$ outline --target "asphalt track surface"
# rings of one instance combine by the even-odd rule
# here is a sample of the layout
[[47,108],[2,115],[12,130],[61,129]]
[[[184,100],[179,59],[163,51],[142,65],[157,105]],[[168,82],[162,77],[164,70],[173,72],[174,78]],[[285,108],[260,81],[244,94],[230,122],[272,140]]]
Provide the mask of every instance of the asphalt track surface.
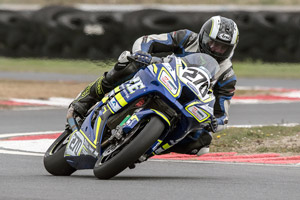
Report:
[[[36,108],[31,108],[12,110],[0,110],[0,133],[14,133],[25,132],[46,131],[50,131],[63,130],[64,126],[67,109],[65,108],[47,107],[38,111]],[[229,125],[268,125],[272,124],[295,123],[300,123],[300,102],[294,103],[287,103],[265,104],[236,104],[231,106],[230,113],[230,121]]]
[[9,155],[1,154],[0,176],[1,180],[0,185],[0,199],[26,199],[30,200],[37,199],[105,199],[113,200],[126,199],[134,200],[149,199],[170,199],[174,200],[191,199],[220,199],[224,200],[257,199],[265,199],[280,200],[284,199],[297,200],[300,198],[299,187],[300,172],[299,167],[259,165],[236,165],[230,164],[196,163],[170,162],[150,161],[141,164],[133,170],[127,169],[118,176],[108,181],[96,179],[90,170],[75,172],[71,177],[57,177],[49,175],[43,168],[41,157],[29,156]]
[[[198,162],[150,161],[140,164],[133,170],[126,170],[111,180],[106,181],[95,179],[92,170],[77,171],[70,177],[55,177],[48,174],[43,167],[42,156],[29,156],[0,154],[0,199],[109,199],[190,199],[271,199],[300,199],[299,185],[300,181],[300,171],[298,165],[284,165],[231,164],[225,163]],[[61,108],[48,107],[41,110],[30,108],[19,110],[0,110],[0,134],[22,132],[62,130],[64,127],[66,108]],[[247,105],[241,104],[232,105],[230,112],[230,125],[289,123],[299,123],[300,103],[282,103],[278,104],[251,104]],[[280,83],[272,81],[266,81],[263,86],[274,87],[280,87]],[[298,80],[291,80],[287,85],[291,88],[299,88]],[[247,80],[241,80],[240,83],[244,81],[246,87]]]

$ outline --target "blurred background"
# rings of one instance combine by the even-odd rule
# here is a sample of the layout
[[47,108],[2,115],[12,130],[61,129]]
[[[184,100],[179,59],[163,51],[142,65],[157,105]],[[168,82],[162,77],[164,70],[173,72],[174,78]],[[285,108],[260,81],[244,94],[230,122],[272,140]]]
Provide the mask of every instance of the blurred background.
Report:
[[169,32],[180,29],[189,29],[198,33],[203,23],[213,15],[221,15],[232,19],[237,23],[240,33],[240,41],[234,57],[235,61],[254,60],[269,62],[287,62],[294,63],[300,61],[300,0],[204,0],[200,1],[194,0],[181,1],[177,0],[54,0],[50,1],[42,0],[0,0],[0,56],[16,58],[46,58],[89,59],[98,60],[117,57],[125,48],[130,50],[134,41],[140,36],[147,34],[151,34]]

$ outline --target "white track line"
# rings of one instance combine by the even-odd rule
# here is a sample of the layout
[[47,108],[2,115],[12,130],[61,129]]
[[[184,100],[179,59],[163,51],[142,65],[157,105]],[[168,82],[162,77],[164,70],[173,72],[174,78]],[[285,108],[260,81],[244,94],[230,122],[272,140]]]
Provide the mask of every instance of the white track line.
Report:
[[52,134],[56,133],[60,133],[63,131],[61,130],[57,131],[50,131],[32,132],[18,133],[14,133],[0,134],[0,139],[2,138],[6,138],[20,136],[36,135]]
[[207,164],[215,164],[232,165],[243,165],[260,166],[264,166],[281,167],[299,167],[300,165],[300,163],[296,164],[274,164],[256,163],[239,162],[235,162],[217,161],[209,161],[191,160],[176,160],[158,159],[149,159],[149,161],[158,162],[173,162],[182,163]]
[[19,155],[34,156],[44,156],[44,155],[43,153],[39,153],[25,152],[21,151],[7,150],[0,149],[0,154],[4,154]]

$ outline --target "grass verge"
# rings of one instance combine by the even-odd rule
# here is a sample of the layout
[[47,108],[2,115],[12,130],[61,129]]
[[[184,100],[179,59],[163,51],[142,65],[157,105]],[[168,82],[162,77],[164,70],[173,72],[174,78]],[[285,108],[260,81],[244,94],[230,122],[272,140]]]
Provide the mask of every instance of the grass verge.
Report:
[[33,72],[55,73],[70,74],[99,74],[99,72],[103,72],[109,70],[114,64],[116,62],[111,60],[103,61],[76,60],[54,59],[43,59],[21,58],[14,58],[0,57],[0,71],[4,71]]
[[[112,68],[116,60],[99,61],[77,60],[39,59],[9,58],[4,57],[0,57],[0,71],[10,71],[29,72],[27,71],[36,72],[49,72],[53,73],[74,74],[100,74]],[[300,63],[265,63],[258,61],[246,61],[244,62],[233,62],[235,72],[238,77],[265,78],[271,78],[300,79],[300,73],[294,73],[300,71]]]
[[264,126],[266,127],[248,128],[229,128],[222,131],[214,134],[214,138],[211,147],[211,152],[228,152],[249,153],[266,153],[271,152],[275,153],[298,154],[300,153],[300,126],[291,127],[277,126]]
[[235,72],[238,77],[257,78],[272,78],[291,79],[299,79],[300,77],[300,73],[295,73],[300,70],[300,63],[266,63],[259,61],[247,61],[245,62],[235,62],[233,63],[234,69]]

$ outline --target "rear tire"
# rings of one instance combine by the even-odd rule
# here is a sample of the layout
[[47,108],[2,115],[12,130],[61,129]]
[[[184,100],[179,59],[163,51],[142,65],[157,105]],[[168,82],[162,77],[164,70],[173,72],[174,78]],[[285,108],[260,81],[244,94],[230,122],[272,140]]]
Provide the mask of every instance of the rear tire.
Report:
[[44,159],[44,166],[47,171],[51,174],[57,176],[68,176],[75,172],[77,170],[69,165],[64,157],[64,154],[67,144],[63,144],[66,138],[70,135],[70,131],[65,130],[53,143],[48,149],[45,154]]
[[102,179],[109,179],[115,176],[131,165],[141,157],[151,146],[151,145],[155,143],[160,136],[164,129],[164,124],[160,118],[156,116],[153,116],[143,129],[138,134],[131,142],[116,155],[104,163],[100,163],[101,159],[96,162],[94,169],[94,174],[97,178]]

